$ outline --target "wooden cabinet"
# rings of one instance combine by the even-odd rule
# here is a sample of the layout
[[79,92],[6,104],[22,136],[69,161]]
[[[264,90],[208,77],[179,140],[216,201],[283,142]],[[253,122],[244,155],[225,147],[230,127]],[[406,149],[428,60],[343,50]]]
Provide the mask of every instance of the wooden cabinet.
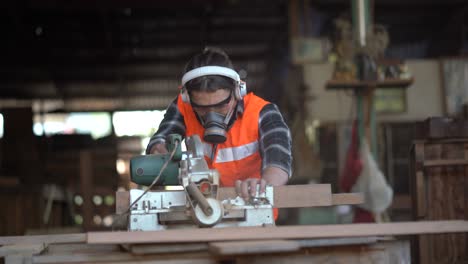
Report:
[[[468,219],[468,139],[438,139],[434,140],[422,140],[414,142],[411,152],[410,172],[411,178],[411,189],[413,205],[414,220],[435,220]],[[420,263],[468,263],[468,234],[442,234],[440,235],[421,235],[413,242],[413,257]]]
[[379,147],[380,167],[394,191],[394,195],[392,203],[388,211],[391,221],[411,221],[412,217],[411,198],[409,184],[409,175],[410,151],[412,143],[416,138],[414,127],[414,122],[384,122],[379,126],[381,135]]

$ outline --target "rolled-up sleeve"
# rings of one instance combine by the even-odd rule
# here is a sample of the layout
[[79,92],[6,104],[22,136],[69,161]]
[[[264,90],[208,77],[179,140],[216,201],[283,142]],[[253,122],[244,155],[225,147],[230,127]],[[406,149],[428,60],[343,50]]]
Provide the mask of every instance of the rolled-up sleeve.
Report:
[[178,109],[177,104],[177,97],[168,107],[159,127],[155,134],[151,137],[146,150],[146,154],[149,154],[149,152],[154,145],[160,143],[165,143],[166,137],[170,134],[178,134],[185,138],[186,127],[185,126],[184,120],[182,115]]
[[292,174],[292,152],[291,150],[292,146],[291,133],[280,112],[276,105],[272,104],[268,104],[261,110],[259,118],[259,133],[260,153],[262,157],[262,170],[270,166],[277,167],[285,171],[290,178]]

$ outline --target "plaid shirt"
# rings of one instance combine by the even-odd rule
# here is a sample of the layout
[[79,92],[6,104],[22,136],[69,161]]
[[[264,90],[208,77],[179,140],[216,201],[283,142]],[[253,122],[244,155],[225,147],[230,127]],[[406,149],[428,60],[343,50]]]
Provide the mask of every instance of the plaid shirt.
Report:
[[[287,172],[290,178],[292,172],[291,135],[288,127],[284,121],[282,116],[279,110],[275,104],[270,103],[263,107],[259,116],[259,138],[260,154],[262,158],[262,169],[272,166],[279,168]],[[157,131],[151,138],[146,150],[147,155],[154,144],[165,143],[165,139],[168,135],[173,133],[185,136],[186,129],[183,117],[179,111],[177,105],[177,97],[168,107],[164,117]],[[234,123],[237,116],[243,114],[244,108],[243,100],[237,104],[237,115],[233,115],[229,128]]]

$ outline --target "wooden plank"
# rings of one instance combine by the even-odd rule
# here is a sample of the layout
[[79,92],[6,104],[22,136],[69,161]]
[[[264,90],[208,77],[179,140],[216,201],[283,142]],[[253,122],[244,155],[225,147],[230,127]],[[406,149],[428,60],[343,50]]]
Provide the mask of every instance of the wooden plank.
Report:
[[[62,244],[50,245],[44,253],[33,257],[33,263],[93,263],[97,262],[102,263],[122,263],[119,261],[128,260],[126,259],[135,261],[135,258],[128,253],[122,252],[119,245],[91,245],[83,243],[77,244]],[[114,255],[116,255],[120,258],[117,261]]]
[[413,78],[409,79],[388,79],[384,81],[370,81],[348,80],[331,80],[327,81],[325,85],[326,89],[334,90],[349,89],[357,89],[364,90],[367,88],[396,88],[394,87],[406,88],[413,83]]
[[307,185],[300,185],[282,186],[278,186],[274,188],[274,207],[279,208],[295,208],[299,207],[322,206],[327,206],[332,205],[332,193],[330,184],[311,184]]
[[[468,166],[464,166],[464,182],[463,187],[465,191],[464,200],[464,219],[467,220],[468,220]],[[468,251],[468,234],[465,234],[465,247],[463,251],[466,255]],[[465,157],[467,157],[468,159],[468,143],[465,143],[464,145],[465,153]],[[468,106],[464,109],[467,109],[468,111]]]
[[123,262],[119,261],[118,264],[137,264],[135,263],[142,264],[219,264],[220,262],[208,256],[204,258],[194,259],[180,259],[156,260],[153,258],[150,260],[141,260],[137,258],[135,260],[131,261],[127,261]]
[[14,188],[19,186],[20,185],[20,181],[18,177],[12,176],[8,177],[0,176],[0,186],[6,188]]
[[415,193],[416,199],[417,208],[416,213],[416,217],[418,220],[424,218],[426,215],[427,210],[426,191],[426,183],[425,183],[423,171],[416,171],[415,179],[416,189],[416,195]]
[[412,201],[411,200],[411,196],[407,194],[398,194],[394,195],[392,203],[390,208],[393,210],[400,210],[402,209],[407,210],[411,210],[411,206]]
[[[331,184],[310,184],[308,185],[292,185],[278,186],[274,187],[274,207],[279,208],[311,207],[314,206],[328,206],[332,205]],[[223,187],[218,190],[218,200],[233,199],[237,197],[237,194],[234,187]]]
[[32,255],[41,253],[47,246],[46,244],[42,243],[38,244],[30,244],[12,245],[8,245],[0,247],[0,257],[4,257],[10,255]]
[[127,252],[120,252],[111,252],[91,254],[76,253],[72,254],[62,254],[52,255],[46,254],[35,256],[32,259],[34,264],[69,263],[142,263],[165,264],[171,264],[212,263],[217,263],[210,257],[209,253],[204,252],[202,253],[193,253],[172,255],[172,254],[149,256],[135,256]]
[[[428,203],[427,220],[454,219],[463,219],[465,216],[465,199],[464,178],[465,170],[464,166],[454,166],[456,167],[433,168],[426,170],[428,185],[428,195],[427,199]],[[428,254],[427,258],[432,261],[431,263],[447,263],[454,259],[461,260],[467,260],[467,253],[465,250],[467,242],[467,238],[466,234],[441,234],[431,236],[427,238]]]
[[160,244],[156,245],[152,244],[143,244],[131,245],[129,251],[133,254],[137,255],[158,254],[165,253],[163,254],[172,253],[184,253],[191,252],[204,251],[208,249],[208,245],[205,243],[185,243],[183,244]]
[[86,242],[86,234],[73,234],[51,235],[25,236],[8,236],[0,237],[0,245],[24,244],[38,244],[42,243],[49,244],[56,244],[75,243],[79,243]]
[[355,245],[372,244],[377,242],[380,241],[385,240],[384,237],[377,237],[373,236],[371,237],[360,237],[344,238],[322,239],[320,239],[296,240],[300,244],[301,248],[322,247],[334,246]]
[[462,159],[454,159],[450,160],[428,160],[424,161],[424,167],[441,166],[449,166],[464,165],[468,165],[468,160]]
[[130,199],[129,192],[127,191],[117,191],[116,194],[116,214],[122,214],[127,213],[128,208],[130,205]]
[[4,262],[6,264],[31,264],[33,263],[32,258],[32,254],[31,256],[21,255],[9,255],[5,257]]
[[155,260],[154,258],[150,260],[141,260],[136,258],[134,261],[127,261],[123,262],[119,261],[118,264],[137,264],[135,263],[142,264],[216,264],[221,263],[215,259],[211,258],[208,255],[206,258],[194,259],[185,259],[159,260]]
[[93,224],[93,205],[92,201],[93,191],[93,185],[92,178],[93,176],[91,151],[87,150],[81,150],[80,153],[80,168],[79,172],[80,176],[80,188],[83,199],[82,211],[83,215],[83,226],[85,231],[89,231]]
[[[247,241],[222,242],[208,243],[180,243],[158,244],[140,244],[130,245],[128,251],[135,255],[163,254],[174,253],[181,253],[205,251],[209,250],[213,253],[218,254],[241,254],[275,252],[273,249],[280,247],[283,247],[282,253],[288,251],[285,247],[289,248],[293,251],[298,250],[297,243],[300,248],[305,248],[344,245],[353,245],[372,244],[385,239],[382,237],[354,237],[352,238],[315,239],[290,241],[284,240],[264,240],[252,242],[244,243]],[[213,245],[219,245],[219,248],[230,247],[232,243],[232,247],[238,247],[238,251],[228,253],[225,251],[221,252],[214,248]],[[250,252],[242,252],[242,247],[251,247],[251,246],[256,248],[256,252],[253,252],[253,249],[246,249]],[[53,251],[55,247],[67,247],[61,250],[69,250],[70,245],[54,245],[52,249]],[[102,246],[110,246],[105,244],[97,245],[81,244],[81,246],[91,247]],[[295,248],[297,248],[293,250],[289,242],[294,242]],[[263,243],[263,246],[259,246],[258,243]],[[259,248],[266,247],[266,249],[262,250]],[[281,241],[281,243],[276,243],[277,241]],[[52,250],[49,248],[48,253]]]
[[286,263],[305,264],[313,263],[330,264],[373,264],[377,263],[381,264],[410,263],[410,253],[408,241],[391,241],[389,242],[381,242],[370,245],[356,245],[350,246],[328,247],[306,249],[294,254],[258,255],[236,256],[236,264],[282,264]]
[[468,232],[468,221],[458,220],[450,221],[431,221],[365,224],[322,225],[296,226],[260,227],[246,227],[207,229],[175,230],[156,231],[114,232],[89,232],[87,238],[87,242],[91,244],[127,244],[150,243],[168,243],[191,242],[232,241],[255,239],[255,240],[278,239],[301,239],[324,238],[353,237],[394,235],[428,234],[449,233]]
[[332,205],[351,205],[362,204],[364,201],[364,197],[362,193],[339,193],[335,194],[332,194]]
[[51,255],[78,254],[76,253],[83,254],[102,254],[110,252],[120,252],[120,245],[112,244],[114,245],[108,245],[104,244],[98,245],[92,245],[84,243],[70,243],[68,244],[52,244],[48,246],[46,254]]
[[[354,193],[350,194],[345,193],[341,194],[331,194],[331,184],[311,184],[309,185],[290,185],[274,187],[274,207],[279,208],[309,207],[318,206],[327,206],[345,204],[359,204],[363,202],[363,198],[361,194]],[[129,191],[121,191],[116,193],[116,214],[122,214],[127,211],[129,204]],[[234,187],[223,187],[218,190],[218,200],[233,199],[237,197],[237,194]]]
[[298,251],[300,249],[300,245],[297,241],[279,240],[269,240],[263,241],[256,240],[252,241],[216,242],[209,244],[209,249],[211,253],[218,255],[234,255],[255,254],[290,252]]
[[103,254],[98,253],[96,254],[84,254],[80,253],[68,254],[64,254],[50,255],[46,254],[33,257],[33,263],[39,264],[60,263],[94,263],[98,262],[111,263],[116,263],[121,261],[132,260],[136,259],[130,254],[119,252],[111,252]]

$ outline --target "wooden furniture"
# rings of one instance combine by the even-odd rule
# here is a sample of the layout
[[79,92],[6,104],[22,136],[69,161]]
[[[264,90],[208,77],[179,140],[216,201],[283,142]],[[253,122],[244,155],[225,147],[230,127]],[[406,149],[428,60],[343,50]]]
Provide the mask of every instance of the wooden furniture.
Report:
[[[410,175],[414,217],[415,220],[431,220],[468,219],[468,139],[434,139],[415,141],[411,150]],[[468,234],[444,234],[442,235],[422,235],[414,241],[413,246],[415,261],[422,263],[466,263],[468,259]]]
[[388,79],[384,81],[363,81],[353,80],[347,81],[335,80],[331,80],[327,81],[326,86],[327,89],[361,89],[359,90],[370,88],[393,88],[398,87],[405,88],[409,86],[414,82],[414,78],[408,79]]
[[388,211],[391,221],[411,221],[412,219],[411,197],[409,183],[409,176],[410,150],[413,142],[416,138],[415,133],[414,122],[407,122],[385,122],[381,123],[379,128],[382,130],[383,138],[383,147],[379,149],[383,152],[383,154],[381,162],[383,171],[394,191],[394,195],[392,203]]

